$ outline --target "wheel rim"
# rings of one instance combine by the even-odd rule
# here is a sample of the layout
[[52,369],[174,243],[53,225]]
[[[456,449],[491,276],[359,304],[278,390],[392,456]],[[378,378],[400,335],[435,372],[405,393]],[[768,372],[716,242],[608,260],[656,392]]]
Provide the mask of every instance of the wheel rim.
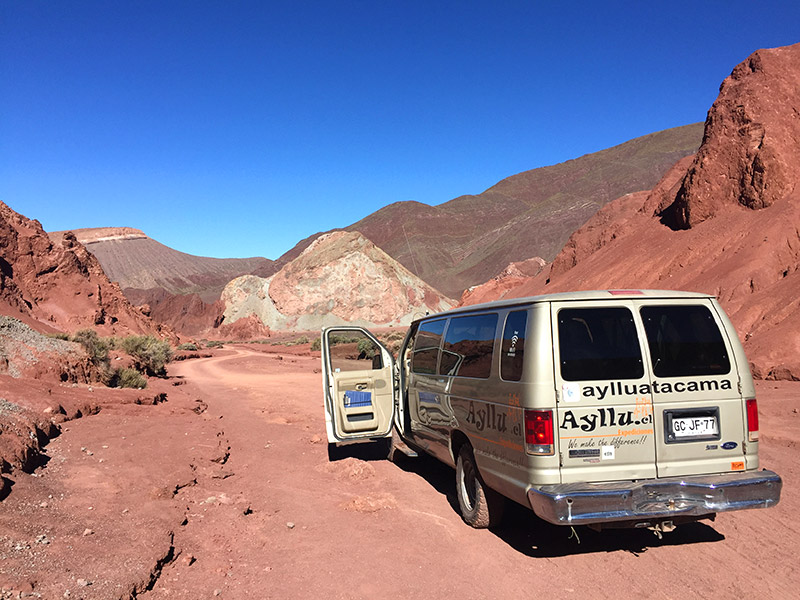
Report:
[[476,481],[474,469],[471,461],[466,460],[462,460],[461,491],[462,500],[469,511],[474,510],[476,498]]

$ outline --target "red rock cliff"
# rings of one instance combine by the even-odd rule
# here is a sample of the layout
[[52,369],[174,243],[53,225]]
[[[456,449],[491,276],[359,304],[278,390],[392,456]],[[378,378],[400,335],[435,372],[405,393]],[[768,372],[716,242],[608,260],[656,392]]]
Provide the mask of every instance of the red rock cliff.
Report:
[[135,308],[125,299],[117,285],[109,281],[96,258],[70,233],[64,235],[61,244],[54,245],[38,221],[25,218],[0,201],[0,312],[20,319],[40,330],[60,330],[70,332],[87,327],[94,327],[103,335],[141,333],[172,335]]

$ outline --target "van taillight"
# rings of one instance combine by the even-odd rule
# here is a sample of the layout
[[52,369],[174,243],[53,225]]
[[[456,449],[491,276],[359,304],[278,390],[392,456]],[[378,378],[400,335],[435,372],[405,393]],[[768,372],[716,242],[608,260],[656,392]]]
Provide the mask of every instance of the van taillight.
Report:
[[748,433],[748,440],[752,442],[758,441],[759,437],[759,426],[758,415],[757,400],[755,398],[746,400],[747,421]]
[[554,454],[554,441],[553,418],[552,410],[530,410],[526,409],[524,412],[525,418],[525,433],[526,451],[531,454],[540,455],[550,455]]

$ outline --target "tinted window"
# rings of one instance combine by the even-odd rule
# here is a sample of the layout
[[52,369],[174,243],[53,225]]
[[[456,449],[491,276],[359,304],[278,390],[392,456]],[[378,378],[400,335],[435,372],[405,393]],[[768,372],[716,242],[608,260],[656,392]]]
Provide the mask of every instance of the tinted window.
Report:
[[439,370],[439,374],[467,377],[486,378],[490,375],[495,334],[498,317],[496,313],[451,318],[445,338]]
[[436,370],[440,343],[446,320],[442,319],[421,324],[417,333],[414,344],[414,348],[412,358],[412,371],[416,373],[429,374],[435,374]]
[[509,381],[520,381],[522,377],[526,325],[527,321],[527,311],[516,311],[508,314],[503,334],[500,365],[502,379]]
[[610,308],[563,309],[558,312],[558,328],[561,374],[563,379],[568,381],[634,379],[643,377],[643,364],[632,313],[626,308]]
[[659,377],[724,374],[730,372],[730,362],[722,335],[710,311],[706,306],[648,306],[640,309],[646,332],[654,374]]

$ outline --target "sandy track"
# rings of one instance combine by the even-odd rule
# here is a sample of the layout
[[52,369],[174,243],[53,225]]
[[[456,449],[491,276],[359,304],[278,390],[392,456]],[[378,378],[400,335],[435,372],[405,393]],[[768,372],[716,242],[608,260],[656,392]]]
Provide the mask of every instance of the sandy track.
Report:
[[[505,597],[584,598],[666,598],[793,597],[800,581],[793,559],[798,553],[798,446],[800,438],[800,383],[759,383],[763,464],[784,477],[784,496],[778,508],[721,515],[715,523],[683,526],[660,540],[648,531],[593,532],[581,527],[575,532],[543,523],[522,507],[512,507],[498,531],[472,530],[458,517],[451,470],[432,459],[370,460],[367,451],[330,464],[326,450],[318,359],[293,349],[242,345],[218,351],[214,357],[171,364],[168,402],[154,406],[126,406],[101,410],[100,414],[68,423],[63,434],[48,445],[49,463],[34,475],[18,474],[11,494],[0,503],[0,551],[8,561],[0,563],[0,583],[47,598],[375,598]],[[42,533],[48,536],[47,546],[35,542]]]
[[[763,463],[785,475],[785,497],[779,508],[722,515],[716,523],[687,525],[660,540],[648,531],[593,532],[579,527],[580,544],[568,530],[544,524],[521,507],[513,510],[498,532],[476,531],[464,525],[456,512],[451,470],[430,459],[405,460],[399,466],[380,460],[362,461],[355,458],[329,463],[327,458],[317,359],[300,356],[282,356],[239,349],[229,356],[187,362],[172,369],[198,390],[209,405],[208,415],[219,420],[231,450],[226,467],[233,475],[224,479],[205,480],[178,495],[195,508],[186,526],[176,533],[175,545],[197,559],[190,565],[179,559],[166,568],[151,595],[158,598],[201,598],[217,592],[221,597],[308,598],[365,598],[387,593],[402,597],[509,597],[535,594],[540,597],[647,598],[728,597],[765,593],[774,598],[791,597],[800,582],[791,560],[798,550],[795,488],[797,447],[793,440],[800,438],[797,384],[761,385]],[[208,502],[208,497],[225,498],[231,503]]]

